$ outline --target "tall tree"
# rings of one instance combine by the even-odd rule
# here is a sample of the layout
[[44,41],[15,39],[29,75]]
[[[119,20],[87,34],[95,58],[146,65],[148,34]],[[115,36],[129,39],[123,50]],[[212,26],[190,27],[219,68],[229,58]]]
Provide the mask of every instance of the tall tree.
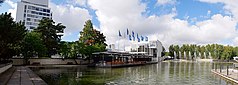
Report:
[[20,47],[20,43],[21,43],[23,38],[24,38],[26,31],[27,31],[22,23],[17,23],[13,21],[13,18],[12,18],[10,13],[2,13],[0,16],[0,60],[3,59],[11,58],[12,56],[17,54],[18,51],[19,53]]
[[93,29],[93,23],[92,25],[91,20],[87,20],[89,21],[86,21],[83,29],[80,33],[80,37],[79,40],[80,42],[85,44],[88,45],[93,45],[95,42],[94,38],[95,39],[94,35],[95,37],[96,35]]
[[62,23],[55,24],[55,23],[52,19],[46,18],[42,18],[44,19],[40,20],[40,22],[38,26],[34,31],[41,33],[42,36],[41,36],[45,45],[47,49],[47,55],[48,57],[57,53],[57,50],[58,52],[60,48],[59,46],[61,38],[62,35],[58,35],[58,33],[63,33],[63,32],[66,27],[61,24]]
[[[103,35],[104,34],[99,32],[101,31],[98,31],[94,29],[93,30],[93,25],[91,21],[92,20],[87,20],[89,21],[86,21],[83,29],[80,33],[80,38],[78,44],[84,46],[84,48],[81,48],[78,50],[82,52],[80,53],[90,57],[91,56],[93,52],[98,52],[105,51],[105,49],[107,44],[105,43],[106,39],[104,38],[107,38]],[[82,45],[83,44],[85,45]]]
[[174,50],[175,52],[174,47],[175,46],[171,45],[169,47],[169,52],[170,56],[176,57],[174,55]]

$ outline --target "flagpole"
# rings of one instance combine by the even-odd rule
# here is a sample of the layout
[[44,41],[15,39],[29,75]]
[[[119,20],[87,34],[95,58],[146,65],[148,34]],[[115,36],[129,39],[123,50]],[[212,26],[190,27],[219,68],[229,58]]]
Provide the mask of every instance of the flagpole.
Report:
[[120,51],[119,48],[120,36],[117,38],[119,38],[118,45],[118,51]]
[[[124,39],[126,39],[126,33],[124,31]],[[125,53],[125,41],[123,42],[124,46],[124,49],[123,49]]]
[[118,47],[118,51],[120,51],[120,44],[119,46],[121,38],[119,37],[121,37],[121,33],[119,29],[119,36]]

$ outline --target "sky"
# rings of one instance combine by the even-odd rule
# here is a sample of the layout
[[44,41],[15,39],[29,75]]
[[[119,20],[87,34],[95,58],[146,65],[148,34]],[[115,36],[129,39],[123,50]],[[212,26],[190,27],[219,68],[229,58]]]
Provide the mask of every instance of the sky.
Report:
[[[128,47],[133,46],[135,42],[127,40],[129,38],[119,38],[118,33],[119,29],[122,34],[125,34],[127,29],[131,32],[132,31],[142,36],[148,36],[150,42],[151,41],[158,40],[162,42],[163,46],[168,47],[172,44],[176,44],[180,45],[185,44],[198,44],[200,45],[216,43],[226,45],[238,46],[238,40],[238,0],[50,0],[50,7],[53,12],[53,20],[58,23],[61,23],[66,26],[65,33],[61,40],[68,41],[76,41],[79,37],[79,33],[83,28],[85,21],[91,19],[95,29],[99,30],[106,36],[107,44],[111,44],[124,43],[124,46]],[[17,3],[21,0],[5,0],[5,2],[1,5],[0,9],[0,13],[8,12],[12,13],[12,17],[16,17],[16,10]]]

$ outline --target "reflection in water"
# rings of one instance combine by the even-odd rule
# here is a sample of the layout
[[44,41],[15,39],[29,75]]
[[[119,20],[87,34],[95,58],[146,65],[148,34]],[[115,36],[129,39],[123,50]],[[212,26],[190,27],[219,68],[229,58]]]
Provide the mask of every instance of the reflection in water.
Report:
[[100,85],[110,83],[110,84],[129,85],[136,85],[140,84],[145,85],[173,85],[171,84],[178,85],[203,85],[201,84],[208,85],[231,85],[233,84],[229,82],[224,80],[217,76],[211,73],[212,64],[207,62],[208,63],[202,62],[161,62],[161,63],[149,65],[133,67],[119,68],[89,68],[81,66],[82,67],[74,67],[54,68],[50,67],[46,68],[33,68],[31,69],[35,72],[42,78],[50,85]]

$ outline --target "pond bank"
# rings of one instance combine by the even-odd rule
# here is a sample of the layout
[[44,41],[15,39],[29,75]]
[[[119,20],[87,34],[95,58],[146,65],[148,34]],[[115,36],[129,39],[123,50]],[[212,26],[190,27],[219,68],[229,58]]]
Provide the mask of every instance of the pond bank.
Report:
[[[232,69],[228,69],[229,73],[227,73],[227,70],[221,70],[221,72],[217,71],[218,69],[217,70],[213,69],[212,68],[211,72],[226,79],[227,80],[231,81],[237,84],[238,84],[238,70]],[[227,74],[228,74],[228,75],[227,76]]]

